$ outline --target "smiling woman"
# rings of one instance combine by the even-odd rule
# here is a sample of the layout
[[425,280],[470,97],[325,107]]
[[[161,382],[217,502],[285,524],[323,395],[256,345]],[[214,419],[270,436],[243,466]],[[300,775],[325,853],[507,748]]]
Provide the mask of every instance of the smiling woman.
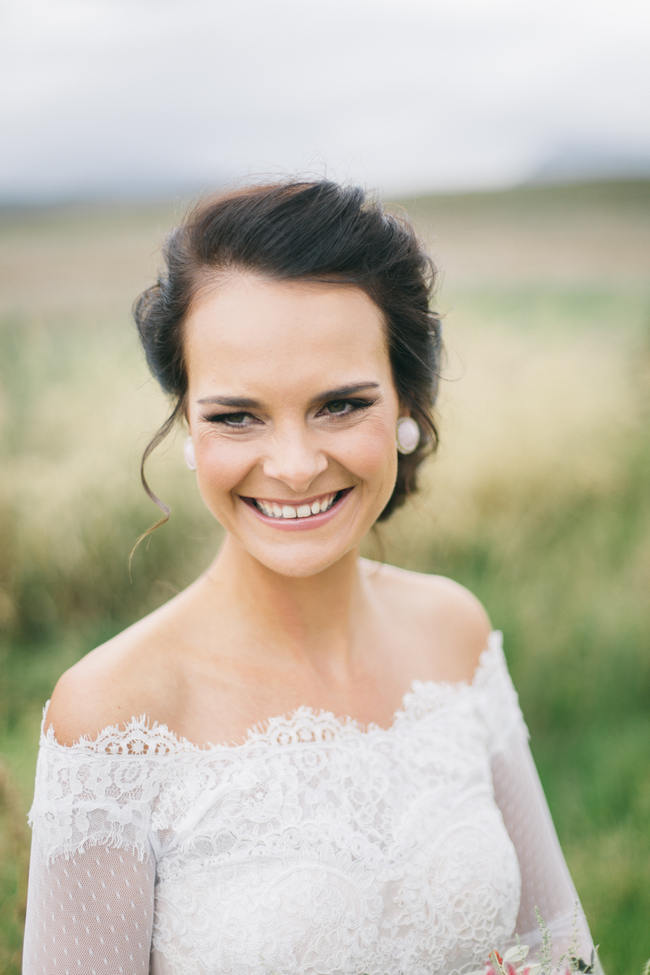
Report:
[[[188,415],[189,354],[193,338],[207,334],[207,341],[216,342],[214,312],[223,317],[225,333],[229,321],[232,353],[237,354],[237,334],[253,353],[258,369],[272,366],[286,380],[297,356],[314,359],[330,343],[319,333],[339,322],[339,355],[346,357],[346,374],[355,371],[351,356],[361,351],[355,343],[357,324],[372,318],[399,399],[419,424],[420,441],[399,463],[395,486],[381,517],[386,517],[415,488],[415,472],[430,447],[436,447],[437,435],[431,412],[439,382],[440,320],[428,308],[434,268],[408,224],[384,213],[355,187],[343,191],[331,183],[296,183],[254,187],[201,204],[166,241],[167,274],[141,295],[135,306],[135,316],[150,367],[166,392],[174,397],[174,411],[149,446],[156,446],[178,416]],[[269,311],[266,300],[273,297],[275,322],[293,304],[288,320],[282,319],[283,349],[278,348],[270,327],[262,331]],[[251,405],[251,396],[228,396],[226,405],[248,409]],[[231,345],[220,342],[219,357],[225,356]],[[341,395],[332,388],[330,399]],[[245,303],[247,318],[240,317]]]
[[355,190],[327,182],[288,183],[251,188],[201,204],[167,242],[165,274],[135,302],[135,315],[149,364],[173,403],[170,415],[145,452],[144,460],[176,420],[188,426],[185,454],[206,507],[224,529],[224,539],[210,566],[184,592],[82,659],[61,677],[45,709],[32,818],[33,831],[24,963],[26,975],[109,971],[225,975],[463,975],[520,936],[534,947],[540,943],[535,911],[541,911],[554,936],[554,958],[591,954],[593,943],[552,824],[527,741],[527,732],[497,633],[475,597],[454,582],[368,562],[359,555],[362,538],[413,492],[419,463],[438,441],[432,415],[438,379],[439,321],[428,305],[433,269],[410,227]]
[[[205,504],[227,531],[222,557],[231,549],[251,554],[262,564],[285,575],[312,574],[324,570],[356,548],[386,507],[394,489],[397,470],[395,435],[399,406],[388,358],[382,314],[367,294],[354,285],[298,281],[279,281],[240,270],[220,279],[213,289],[205,287],[184,321],[184,344],[187,373],[186,417],[192,439],[199,487]],[[277,532],[299,533],[290,544],[277,545]],[[247,411],[231,413],[233,406]]]

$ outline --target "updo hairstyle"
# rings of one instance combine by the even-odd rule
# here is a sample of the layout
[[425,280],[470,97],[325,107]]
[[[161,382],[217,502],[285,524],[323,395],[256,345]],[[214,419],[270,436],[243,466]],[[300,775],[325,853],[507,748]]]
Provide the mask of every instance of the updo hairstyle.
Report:
[[156,282],[135,300],[133,313],[150,371],[174,403],[173,410],[144,450],[140,473],[146,492],[163,511],[165,522],[170,510],[152,492],[143,473],[146,459],[186,411],[187,376],[183,346],[183,322],[197,293],[212,273],[236,269],[253,272],[278,280],[304,280],[354,284],[365,292],[383,313],[394,384],[399,398],[419,425],[422,439],[414,454],[398,456],[398,472],[394,490],[378,521],[387,518],[416,488],[416,472],[426,454],[436,449],[439,438],[431,411],[437,394],[440,351],[440,320],[428,307],[436,271],[407,220],[388,213],[358,187],[345,187],[326,181],[290,181],[248,187],[200,202],[167,238],[163,251],[166,266]]

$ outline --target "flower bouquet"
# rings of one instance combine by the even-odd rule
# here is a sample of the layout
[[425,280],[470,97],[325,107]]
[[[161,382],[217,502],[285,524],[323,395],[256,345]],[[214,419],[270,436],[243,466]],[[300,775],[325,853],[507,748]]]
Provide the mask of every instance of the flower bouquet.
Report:
[[[592,949],[589,961],[582,958],[571,948],[554,963],[552,959],[552,950],[551,935],[540,913],[536,911],[538,925],[542,933],[542,943],[539,960],[527,961],[530,950],[528,946],[519,942],[500,954],[496,949],[491,952],[483,968],[473,971],[469,975],[574,975],[574,973],[593,973],[593,975],[604,975],[597,953],[598,946]],[[650,975],[650,958],[642,970],[641,975]]]
[[575,956],[571,956],[551,969],[541,961],[537,962],[526,962],[530,947],[520,944],[508,949],[502,956],[495,949],[491,952],[485,968],[471,973],[471,975],[573,975],[573,973],[591,973],[602,972],[602,969],[595,967],[597,963],[594,951],[589,962]]

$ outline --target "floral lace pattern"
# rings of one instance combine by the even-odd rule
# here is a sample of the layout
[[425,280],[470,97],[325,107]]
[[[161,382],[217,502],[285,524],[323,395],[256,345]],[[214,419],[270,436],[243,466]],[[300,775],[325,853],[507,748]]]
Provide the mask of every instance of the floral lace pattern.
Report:
[[399,975],[459,975],[476,967],[495,942],[504,944],[516,928],[521,892],[520,863],[494,794],[491,764],[513,739],[527,741],[527,731],[507,669],[498,631],[491,636],[471,683],[413,682],[389,728],[367,725],[304,707],[250,730],[243,743],[198,746],[141,717],[68,747],[58,744],[51,729],[42,734],[31,823],[34,829],[34,862],[46,870],[97,848],[128,852],[137,864],[156,865],[152,900],[151,970],[158,975],[272,975]]

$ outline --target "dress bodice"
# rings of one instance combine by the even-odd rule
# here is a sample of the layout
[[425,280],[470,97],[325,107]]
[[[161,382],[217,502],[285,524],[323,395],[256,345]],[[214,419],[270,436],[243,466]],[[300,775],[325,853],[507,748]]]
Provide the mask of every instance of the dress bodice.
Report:
[[[528,751],[528,735],[497,633],[492,634],[471,682],[413,681],[388,729],[302,707],[250,730],[242,744],[197,746],[143,717],[67,747],[58,744],[51,729],[41,735],[34,803],[29,815],[34,831],[27,931],[36,932],[26,943],[27,973],[53,972],[37,948],[39,938],[65,947],[64,962],[77,950],[92,971],[151,971],[158,975],[458,975],[479,969],[491,950],[510,944],[516,929],[530,938],[534,901],[556,932],[563,933],[576,898]],[[108,951],[123,960],[121,968],[92,967],[98,957],[97,932],[101,930]],[[536,825],[543,854],[525,848]]]

